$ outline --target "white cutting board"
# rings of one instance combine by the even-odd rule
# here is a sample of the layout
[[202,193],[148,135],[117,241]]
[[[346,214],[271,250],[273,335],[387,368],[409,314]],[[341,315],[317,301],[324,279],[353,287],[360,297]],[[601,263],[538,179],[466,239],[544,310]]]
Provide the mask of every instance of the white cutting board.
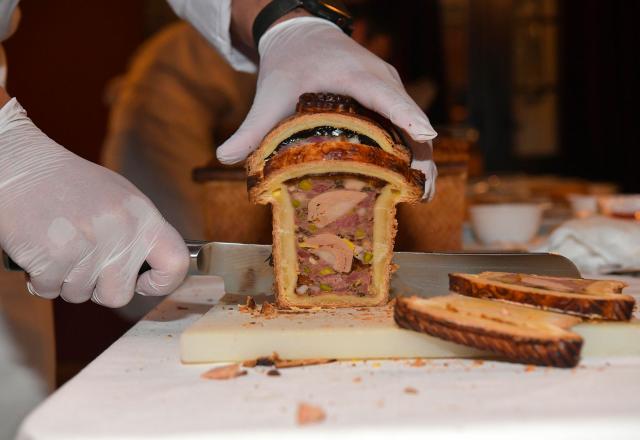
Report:
[[[312,358],[355,359],[426,358],[466,358],[492,355],[478,350],[444,341],[431,336],[399,328],[393,320],[393,308],[389,306],[372,308],[345,308],[292,313],[279,313],[274,316],[263,316],[256,312],[239,312],[239,306],[221,303],[212,307],[205,315],[185,330],[181,336],[181,358],[184,363],[198,363],[247,360],[269,355],[276,351],[282,359],[308,359]],[[620,356],[640,356],[640,319],[629,322],[584,323],[572,328],[585,339],[581,357]]]

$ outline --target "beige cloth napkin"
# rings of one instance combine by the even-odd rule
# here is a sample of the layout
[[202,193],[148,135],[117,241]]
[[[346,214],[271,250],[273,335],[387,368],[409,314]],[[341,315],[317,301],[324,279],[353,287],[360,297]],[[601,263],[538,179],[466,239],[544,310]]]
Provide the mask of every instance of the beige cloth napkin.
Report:
[[546,243],[537,250],[561,254],[574,262],[583,273],[609,273],[615,271],[629,271],[640,270],[640,222],[633,220],[624,220],[598,216],[589,218],[570,220],[558,227],[550,236]]

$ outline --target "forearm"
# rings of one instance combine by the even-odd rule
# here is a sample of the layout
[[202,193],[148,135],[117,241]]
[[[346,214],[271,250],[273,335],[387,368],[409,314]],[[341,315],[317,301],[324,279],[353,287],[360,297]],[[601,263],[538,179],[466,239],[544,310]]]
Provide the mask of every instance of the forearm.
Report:
[[[257,51],[253,40],[252,29],[255,19],[258,14],[271,0],[232,0],[231,29],[230,29],[232,37],[236,46],[240,48],[244,47],[252,50]],[[279,19],[274,24],[279,23],[288,19],[296,17],[309,16],[310,14],[302,8],[297,8]]]
[[11,98],[3,87],[0,87],[0,108],[2,108]]

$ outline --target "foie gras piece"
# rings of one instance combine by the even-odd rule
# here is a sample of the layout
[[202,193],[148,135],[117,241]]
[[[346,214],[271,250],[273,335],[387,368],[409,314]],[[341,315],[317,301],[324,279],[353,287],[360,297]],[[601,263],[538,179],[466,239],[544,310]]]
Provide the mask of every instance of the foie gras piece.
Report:
[[394,317],[397,324],[401,327],[431,335],[452,342],[496,353],[510,361],[537,365],[569,368],[578,364],[583,340],[579,335],[568,330],[582,320],[577,317],[543,311],[500,302],[473,298],[453,294],[428,299],[417,297],[398,297],[394,310]]
[[633,297],[621,293],[626,284],[619,281],[556,277],[516,273],[494,272],[484,272],[476,275],[470,274],[454,273],[449,275],[450,290],[467,296],[512,302],[537,308],[571,314],[587,318],[611,320],[631,320],[635,301]]
[[247,160],[249,198],[253,203],[272,204],[273,222],[273,257],[277,306],[305,308],[316,307],[376,306],[387,303],[393,246],[396,230],[396,204],[402,202],[416,202],[421,199],[425,177],[421,172],[410,168],[411,157],[409,149],[401,144],[399,136],[384,124],[364,115],[366,111],[351,98],[339,95],[310,93],[301,95],[296,114],[284,120],[268,133],[257,150]]

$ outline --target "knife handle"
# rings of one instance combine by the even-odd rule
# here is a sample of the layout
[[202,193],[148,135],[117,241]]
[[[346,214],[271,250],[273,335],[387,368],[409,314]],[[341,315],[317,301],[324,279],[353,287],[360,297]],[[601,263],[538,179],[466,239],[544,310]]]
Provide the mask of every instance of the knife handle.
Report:
[[[190,259],[197,261],[198,256],[202,248],[207,242],[199,240],[185,240],[185,243],[188,249],[189,253]],[[21,267],[8,256],[6,252],[2,251],[2,255],[3,265],[5,269],[9,271],[20,272],[25,272],[23,268]],[[151,266],[145,261],[140,268],[138,274],[141,274],[151,269]]]

